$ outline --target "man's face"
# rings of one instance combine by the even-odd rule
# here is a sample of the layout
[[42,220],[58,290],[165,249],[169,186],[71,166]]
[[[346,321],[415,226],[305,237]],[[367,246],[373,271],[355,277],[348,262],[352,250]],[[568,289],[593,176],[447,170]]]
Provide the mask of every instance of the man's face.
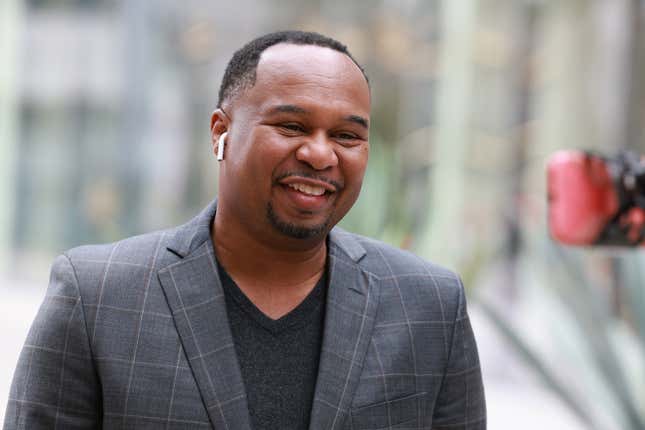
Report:
[[241,226],[253,234],[270,235],[277,233],[294,238],[322,238],[347,212],[358,197],[368,159],[368,127],[370,108],[369,88],[360,70],[346,55],[328,48],[306,45],[278,44],[263,52],[257,70],[255,85],[245,91],[224,108],[230,118],[225,158],[221,168],[218,205]]

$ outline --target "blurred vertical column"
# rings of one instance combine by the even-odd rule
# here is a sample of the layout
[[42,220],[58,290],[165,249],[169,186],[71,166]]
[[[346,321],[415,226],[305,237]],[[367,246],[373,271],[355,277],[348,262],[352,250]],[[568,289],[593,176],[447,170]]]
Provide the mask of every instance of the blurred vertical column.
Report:
[[475,32],[478,0],[465,0],[461,1],[444,1],[441,6],[441,28],[439,60],[439,76],[437,94],[437,114],[434,157],[436,161],[435,168],[430,177],[430,220],[418,250],[426,257],[455,269],[460,259],[460,241],[459,237],[463,222],[462,209],[465,198],[465,185],[464,170],[469,142],[471,138],[470,118],[474,72],[472,63],[473,47],[473,36]]
[[[546,196],[546,184],[544,178],[544,166],[550,154],[561,148],[579,148],[596,149],[601,145],[599,127],[594,110],[598,101],[590,98],[590,77],[594,69],[599,64],[593,62],[596,51],[594,40],[594,29],[590,21],[593,4],[601,2],[575,1],[545,2],[541,19],[541,30],[536,42],[539,62],[539,73],[535,82],[535,102],[536,116],[539,122],[531,134],[534,145],[530,147],[527,155],[541,161],[533,163],[529,166],[525,180],[526,186]],[[611,85],[615,93],[618,82],[604,82],[603,85]],[[533,231],[536,240],[544,236],[544,232]],[[621,3],[612,0],[608,3]]]
[[124,99],[122,127],[122,138],[119,144],[121,148],[118,159],[118,164],[121,170],[120,181],[120,187],[123,197],[124,207],[128,209],[124,212],[121,224],[128,235],[138,231],[140,224],[142,180],[143,174],[142,170],[146,161],[146,156],[143,152],[144,141],[149,123],[148,107],[147,107],[150,76],[151,55],[149,39],[150,31],[150,8],[152,3],[142,0],[128,0],[123,2],[122,11],[125,24],[124,51]]
[[10,265],[11,243],[11,228],[13,224],[15,194],[14,179],[14,161],[18,139],[17,70],[18,66],[17,55],[18,39],[22,22],[22,0],[2,0],[0,6],[0,145],[0,274]]
[[637,94],[633,94],[634,82],[641,79],[635,68],[639,55],[637,38],[639,17],[637,12],[639,0],[602,0],[594,2],[592,18],[597,29],[596,36],[595,63],[590,72],[592,96],[598,101],[593,104],[601,145],[615,148],[629,145],[631,137],[635,136],[630,108]]
[[645,0],[629,0],[628,5],[628,14],[630,33],[628,57],[627,104],[628,113],[626,117],[626,146],[635,151],[645,152],[645,80],[642,75],[645,70],[645,53],[643,47],[645,43]]
[[523,246],[522,224],[536,225],[535,220],[526,216],[531,196],[523,184],[525,172],[530,162],[527,155],[531,142],[531,131],[534,119],[533,104],[533,81],[535,46],[540,6],[538,1],[526,1],[517,8],[515,19],[517,26],[514,32],[515,40],[511,60],[512,76],[510,85],[513,95],[511,103],[511,144],[508,149],[510,157],[510,183],[506,192],[506,198],[501,202],[500,217],[504,219],[505,242],[503,249],[505,264],[505,281],[502,289],[507,300],[513,300],[521,281],[519,261]]

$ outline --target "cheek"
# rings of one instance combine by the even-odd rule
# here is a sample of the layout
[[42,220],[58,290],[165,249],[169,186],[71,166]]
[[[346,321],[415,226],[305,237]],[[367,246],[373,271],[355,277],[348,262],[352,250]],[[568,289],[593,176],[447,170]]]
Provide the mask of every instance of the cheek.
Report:
[[260,130],[254,134],[251,144],[245,157],[244,173],[253,179],[253,184],[257,189],[258,194],[270,191],[273,184],[273,179],[282,170],[286,169],[285,161],[288,161],[293,148],[282,138],[269,130]]
[[354,204],[360,193],[363,180],[367,165],[368,151],[364,150],[351,153],[352,154],[346,154],[342,159],[342,166],[345,183],[345,194],[342,200],[340,207],[343,216]]
[[347,185],[356,186],[360,187],[366,170],[369,152],[367,145],[365,148],[361,148],[357,150],[352,149],[342,155],[341,160],[343,168],[343,172]]

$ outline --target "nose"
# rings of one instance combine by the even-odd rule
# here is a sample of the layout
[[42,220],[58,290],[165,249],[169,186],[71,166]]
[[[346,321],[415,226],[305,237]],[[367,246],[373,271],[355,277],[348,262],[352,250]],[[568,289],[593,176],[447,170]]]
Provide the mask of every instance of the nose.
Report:
[[317,170],[324,170],[338,165],[338,158],[333,145],[333,142],[330,142],[324,133],[318,133],[306,139],[298,148],[296,152],[296,159],[300,161],[308,164],[313,168]]

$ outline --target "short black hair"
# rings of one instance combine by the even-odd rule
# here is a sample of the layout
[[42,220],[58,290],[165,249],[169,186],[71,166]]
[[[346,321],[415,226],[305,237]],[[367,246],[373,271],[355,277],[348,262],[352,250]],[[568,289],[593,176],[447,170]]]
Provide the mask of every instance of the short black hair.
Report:
[[232,97],[238,95],[241,91],[251,87],[255,84],[257,67],[262,53],[268,48],[279,43],[288,43],[298,45],[312,45],[330,48],[346,55],[356,64],[369,84],[367,76],[363,68],[350,53],[345,45],[336,40],[314,32],[292,31],[280,31],[261,36],[253,40],[234,53],[226,68],[220,87],[218,97],[218,107],[221,107],[223,102]]

